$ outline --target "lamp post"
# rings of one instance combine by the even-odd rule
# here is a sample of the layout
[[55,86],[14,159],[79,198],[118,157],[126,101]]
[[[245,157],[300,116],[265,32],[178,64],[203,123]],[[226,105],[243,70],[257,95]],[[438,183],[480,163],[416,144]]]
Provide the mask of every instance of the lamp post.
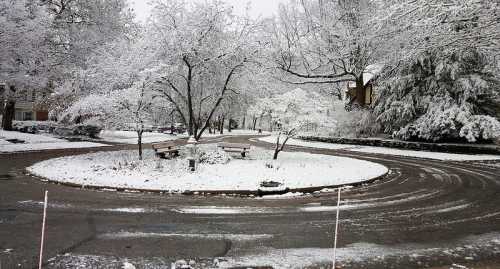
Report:
[[188,150],[188,157],[189,167],[190,171],[195,171],[196,169],[196,162],[198,151],[198,146],[197,148],[198,141],[193,137],[195,136],[191,136],[188,140],[186,146]]

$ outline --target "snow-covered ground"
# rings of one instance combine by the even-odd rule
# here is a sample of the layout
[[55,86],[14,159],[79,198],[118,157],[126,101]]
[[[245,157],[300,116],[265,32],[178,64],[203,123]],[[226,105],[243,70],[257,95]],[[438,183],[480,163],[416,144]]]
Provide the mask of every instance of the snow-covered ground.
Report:
[[[498,238],[498,233],[485,234],[466,237],[458,240],[452,245],[442,244],[444,245],[402,244],[389,246],[365,242],[359,242],[340,247],[336,249],[337,265],[344,265],[348,268],[357,268],[348,265],[352,263],[355,264],[363,261],[372,265],[377,264],[386,266],[376,268],[399,268],[393,267],[396,256],[401,260],[407,260],[417,262],[419,258],[432,257],[437,255],[442,258],[444,256],[450,256],[454,260],[468,260],[474,256],[474,252],[478,252],[482,249],[487,248],[494,250],[500,245]],[[246,255],[234,257],[224,257],[224,261],[218,266],[221,268],[242,268],[246,267],[271,266],[274,268],[295,268],[324,267],[320,265],[328,264],[331,266],[332,262],[333,248],[299,248],[279,249],[268,247],[264,247],[255,251],[251,251]]]
[[[483,155],[461,154],[447,153],[423,151],[407,150],[382,147],[365,146],[357,145],[339,144],[319,142],[313,142],[296,139],[290,139],[287,143],[287,145],[326,149],[339,149],[357,152],[372,153],[421,158],[455,161],[469,161],[492,160],[500,160],[500,155]],[[276,136],[268,136],[266,137],[258,138],[258,140],[270,143],[275,143],[276,139]]]
[[[34,151],[54,149],[77,148],[102,147],[100,146],[107,146],[99,143],[85,142],[70,142],[66,140],[62,139],[55,138],[47,135],[23,133],[14,131],[10,131],[0,130],[0,152],[11,152]],[[15,139],[24,141],[24,143],[11,143],[6,140]]]
[[[99,137],[103,140],[101,141],[116,143],[137,144],[137,133],[134,131],[124,131],[106,130],[100,132]],[[143,132],[142,143],[153,143],[173,140],[182,138],[186,138],[189,136],[186,134],[181,134],[171,135],[167,133],[149,132]],[[239,129],[230,131],[229,133],[226,129],[222,135],[218,133],[214,134],[209,134],[208,131],[203,134],[202,138],[210,138],[224,136],[251,135],[256,135],[259,133],[257,131],[249,130],[242,130]]]
[[254,241],[272,238],[273,236],[269,234],[220,234],[198,233],[164,233],[142,232],[128,232],[125,231],[121,232],[100,234],[98,238],[111,239],[136,238],[163,238],[167,237],[180,238],[210,239],[221,239],[235,241]]
[[0,139],[6,140],[9,139],[16,139],[25,141],[25,143],[41,143],[60,142],[64,142],[65,140],[60,139],[52,137],[48,135],[31,134],[27,133],[23,133],[15,131],[10,131],[0,130]]
[[[286,146],[287,145],[299,146],[315,148],[330,149],[336,150],[339,149],[344,149],[353,148],[357,146],[342,144],[327,143],[319,142],[313,142],[301,140],[300,139],[290,138],[287,142]],[[258,138],[258,140],[269,143],[276,143],[277,136],[273,135],[269,136]],[[280,140],[283,141],[282,137]]]
[[[271,160],[272,152],[253,147],[250,152],[250,157],[243,159],[233,159],[227,163],[218,163],[214,164],[200,163],[196,172],[188,171],[188,161],[182,157],[171,160],[165,160],[156,158],[151,150],[147,150],[143,161],[137,161],[137,151],[126,151],[104,152],[58,158],[40,162],[28,168],[31,173],[41,177],[60,182],[74,183],[83,185],[116,188],[143,189],[150,189],[179,192],[188,191],[217,191],[247,190],[254,191],[264,188],[259,185],[263,181],[275,181],[283,184],[280,189],[290,188],[291,189],[354,183],[371,179],[387,173],[388,169],[380,164],[348,158],[297,152],[282,152],[277,161]],[[214,152],[216,145],[205,145],[203,150]]]
[[[343,268],[421,268],[423,264],[436,262],[436,257],[441,261],[446,260],[453,261],[455,265],[445,268],[467,268],[458,264],[460,263],[470,261],[486,255],[496,255],[500,246],[499,233],[490,233],[460,238],[451,243],[417,244],[419,243],[407,244],[384,245],[367,242],[358,242],[338,247],[336,251],[337,265]],[[303,268],[327,268],[332,266],[333,248],[320,248],[316,247],[302,248],[271,248],[264,243],[257,248],[232,247],[224,257],[204,258],[188,263],[193,266],[184,268],[242,268],[269,267],[280,269]],[[146,268],[170,268],[174,257],[124,257],[88,255],[68,253],[51,258],[51,264],[58,268],[86,268],[97,265],[108,268]],[[274,237],[272,234],[232,234],[192,233],[182,234],[129,232],[99,234],[98,237],[108,240],[128,238],[160,238],[165,237],[211,239],[220,239],[231,240],[233,244],[244,244],[251,241],[263,242]],[[177,260],[176,264],[188,264],[185,260]],[[326,236],[333,239],[333,234],[329,232]],[[126,264],[131,267],[121,266]]]
[[[103,140],[101,141],[116,143],[133,144],[137,144],[137,133],[134,131],[130,131],[106,130],[100,132],[99,137]],[[175,135],[166,134],[162,133],[148,132],[143,132],[142,143],[152,143],[173,140],[181,138],[186,138],[187,136],[183,134]]]
[[490,155],[480,154],[476,155],[468,154],[461,154],[447,153],[435,152],[423,151],[405,150],[382,147],[363,146],[355,148],[349,148],[348,150],[352,151],[368,153],[386,154],[391,155],[403,156],[421,158],[435,159],[439,160],[462,161],[468,161],[491,160],[500,160],[500,155]]

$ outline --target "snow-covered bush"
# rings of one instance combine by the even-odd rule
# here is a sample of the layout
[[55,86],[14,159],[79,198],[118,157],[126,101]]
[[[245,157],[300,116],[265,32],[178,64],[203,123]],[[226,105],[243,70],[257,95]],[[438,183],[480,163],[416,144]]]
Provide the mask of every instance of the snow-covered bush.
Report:
[[348,112],[348,117],[344,117],[338,120],[337,124],[328,134],[328,136],[341,137],[367,137],[377,135],[380,130],[380,125],[376,122],[374,114],[368,109],[359,109]]
[[92,138],[97,138],[102,129],[102,127],[95,124],[85,123],[83,124],[79,124],[72,126],[73,134],[79,136],[86,136]]
[[499,97],[500,82],[494,75],[486,71],[487,63],[487,58],[473,48],[459,51],[450,51],[428,52],[409,63],[400,71],[398,75],[380,86],[380,93],[375,105],[374,110],[377,121],[382,127],[384,132],[390,133],[395,137],[407,140],[446,141],[465,139],[470,142],[481,140],[492,140],[500,136],[500,123],[495,116],[500,106]]
[[329,129],[336,125],[336,121],[330,116],[331,104],[321,95],[312,91],[306,91],[300,88],[297,88],[271,98],[263,98],[257,101],[256,105],[254,105],[254,110],[260,107],[260,114],[268,116],[271,120],[270,126],[275,126],[278,132],[273,159],[277,159],[278,155],[284,148],[289,139],[303,132],[310,130],[314,130]]
[[199,155],[199,163],[216,164],[224,164],[228,163],[231,159],[231,156],[225,152],[220,150],[211,150],[207,151],[201,151]]
[[16,131],[32,133],[36,133],[40,131],[50,132],[52,130],[57,126],[57,123],[50,121],[13,121],[13,130]]
[[56,135],[65,137],[72,136],[85,136],[91,138],[98,138],[98,134],[102,131],[102,126],[90,123],[80,123],[82,124],[78,124],[63,126],[59,126],[55,128],[54,127],[53,133]]

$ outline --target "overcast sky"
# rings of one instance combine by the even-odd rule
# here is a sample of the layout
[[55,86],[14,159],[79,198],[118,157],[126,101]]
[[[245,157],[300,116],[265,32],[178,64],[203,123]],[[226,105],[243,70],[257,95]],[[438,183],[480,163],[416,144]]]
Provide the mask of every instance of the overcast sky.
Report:
[[[261,16],[265,17],[274,15],[277,12],[279,4],[287,2],[287,0],[222,0],[233,6],[236,14],[240,15],[244,14],[247,2],[250,2],[250,15],[255,18]],[[128,0],[130,1],[139,21],[144,21],[148,17],[150,12],[150,8],[148,4],[149,0]],[[202,0],[190,0],[193,1],[204,1]]]

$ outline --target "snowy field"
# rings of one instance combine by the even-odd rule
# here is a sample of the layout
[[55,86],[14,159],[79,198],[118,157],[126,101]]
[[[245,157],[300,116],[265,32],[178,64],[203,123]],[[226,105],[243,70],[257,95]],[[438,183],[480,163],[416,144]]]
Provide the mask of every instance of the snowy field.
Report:
[[[283,184],[279,189],[291,189],[354,183],[371,179],[385,174],[389,170],[381,165],[365,161],[348,158],[297,152],[292,153],[286,152],[281,153],[277,161],[272,161],[272,152],[252,147],[249,158],[241,159],[232,158],[228,163],[219,162],[214,164],[204,163],[199,164],[196,172],[188,172],[188,161],[182,157],[171,160],[165,160],[156,158],[151,150],[145,151],[145,157],[143,161],[137,161],[137,151],[126,151],[104,152],[58,158],[41,162],[29,167],[28,171],[35,175],[59,182],[73,183],[90,186],[170,191],[174,192],[193,191],[238,191],[245,190],[254,191],[265,188],[260,187],[260,183],[264,181],[275,181]],[[208,152],[216,152],[215,144],[202,147]]]
[[[137,144],[137,133],[134,131],[124,131],[106,130],[100,132],[99,137],[102,141],[116,143],[133,144]],[[161,133],[149,132],[143,132],[142,143],[151,143],[167,141],[181,138],[185,138],[188,136],[183,134],[173,135]]]
[[[14,131],[8,131],[0,130],[0,152],[11,152],[34,151],[54,149],[79,148],[99,147],[107,145],[97,143],[87,142],[70,142],[66,140],[62,139],[55,138],[47,135],[31,134],[18,132]],[[15,139],[24,141],[24,143],[13,143],[6,141],[10,139]]]
[[[137,144],[137,133],[134,131],[122,131],[106,130],[100,132],[99,137],[102,141],[116,143],[133,144]],[[181,134],[171,135],[167,133],[149,132],[143,132],[142,143],[153,143],[167,141],[184,138],[188,138],[188,134]],[[250,135],[256,135],[259,133],[257,131],[249,130],[239,130],[233,130],[229,133],[226,129],[223,134],[209,134],[208,131],[203,134],[202,138],[211,138],[223,136]]]
[[[358,152],[382,154],[401,156],[441,160],[456,161],[470,161],[493,160],[500,160],[500,155],[483,155],[461,154],[447,153],[423,151],[407,150],[382,147],[366,146],[356,145],[340,144],[317,142],[304,141],[299,139],[290,139],[287,143],[287,145],[326,149],[338,149]],[[275,143],[276,139],[276,136],[268,136],[257,139],[261,141],[271,143]]]

